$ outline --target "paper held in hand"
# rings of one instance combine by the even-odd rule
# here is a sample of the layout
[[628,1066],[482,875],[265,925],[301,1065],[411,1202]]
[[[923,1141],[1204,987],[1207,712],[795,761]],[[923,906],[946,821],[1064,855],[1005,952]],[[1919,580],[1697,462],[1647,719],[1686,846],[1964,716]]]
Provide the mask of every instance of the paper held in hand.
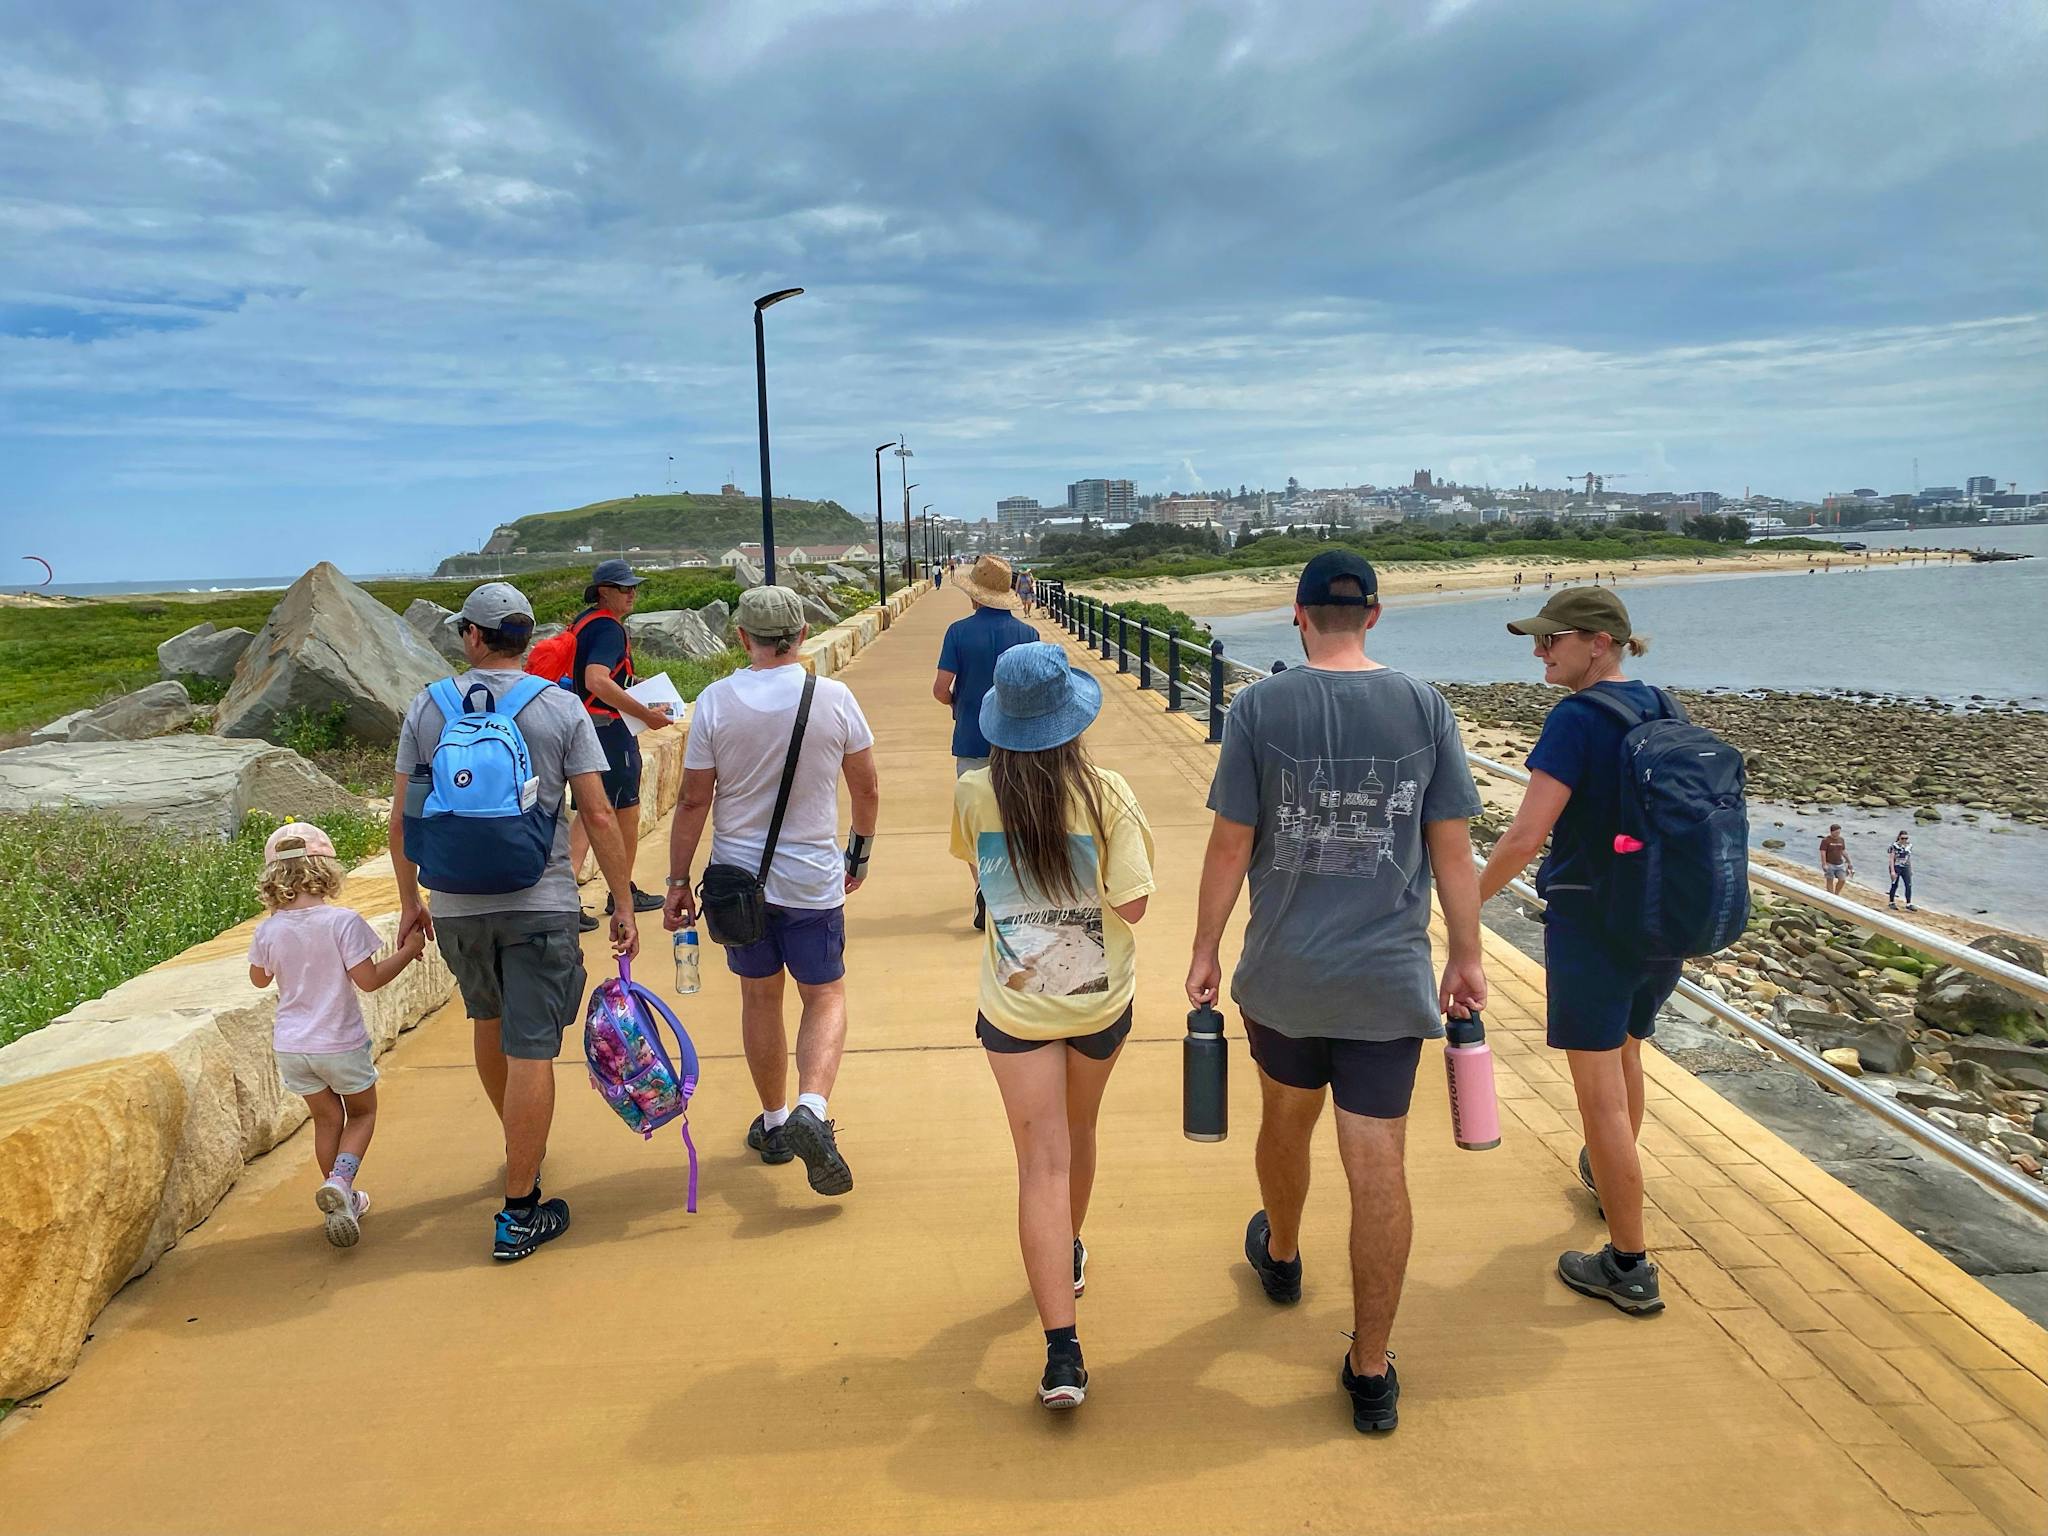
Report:
[[[666,704],[671,709],[671,720],[682,721],[685,709],[684,702],[668,674],[658,674],[633,684],[625,690],[629,695],[645,705],[656,707]],[[636,717],[627,716],[625,721],[629,732],[636,737],[651,728]]]

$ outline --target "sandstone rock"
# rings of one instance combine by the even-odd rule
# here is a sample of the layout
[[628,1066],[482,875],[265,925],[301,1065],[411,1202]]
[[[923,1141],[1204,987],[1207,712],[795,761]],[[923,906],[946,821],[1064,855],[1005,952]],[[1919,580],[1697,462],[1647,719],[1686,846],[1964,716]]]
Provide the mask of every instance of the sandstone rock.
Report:
[[761,570],[748,561],[740,560],[734,562],[731,568],[732,578],[743,590],[762,585],[764,580]]
[[0,752],[0,812],[70,804],[107,811],[132,824],[192,833],[232,834],[250,810],[302,816],[343,809],[360,809],[361,802],[293,752],[267,743],[200,735],[180,735],[138,742],[44,744]]
[[2015,1081],[2019,1080],[2016,1074],[2027,1072],[2048,1072],[2048,1049],[2018,1044],[1991,1038],[1963,1036],[1949,1042],[1946,1049],[1958,1060],[1969,1060]]
[[656,653],[680,656],[696,660],[707,660],[722,654],[726,648],[722,640],[711,632],[696,611],[680,609],[630,615],[625,622],[636,644]]
[[222,682],[232,681],[241,657],[255,637],[247,630],[237,627],[220,630],[210,622],[202,622],[161,643],[156,650],[160,668],[167,678],[195,675]]
[[[1924,977],[1914,1011],[1926,1023],[1953,1033],[1995,1036],[2018,1043],[2048,1043],[2048,1007],[1989,979],[1955,966],[1945,966]],[[1972,947],[2038,973],[2042,968],[2042,951],[2031,943],[2001,935],[1989,935],[1972,942]]]
[[442,658],[405,622],[324,561],[303,575],[287,592],[247,651],[217,718],[219,733],[236,737],[263,736],[275,730],[284,716],[303,709],[319,712],[340,705],[348,732],[369,743],[394,741],[408,703],[423,686],[449,672]]
[[446,661],[459,665],[467,662],[467,653],[457,629],[457,614],[428,599],[418,598],[402,614],[402,619]]
[[163,735],[182,729],[202,713],[181,681],[172,680],[155,683],[96,708],[72,723],[69,740],[76,742],[135,741]]
[[1892,1075],[1905,1075],[1914,1064],[1911,1040],[1905,1027],[1885,1021],[1861,1020],[1794,1007],[1783,1011],[1783,1024],[1805,1044],[1823,1053],[1836,1048],[1854,1049],[1864,1070]]
[[1837,1047],[1824,1050],[1821,1054],[1823,1060],[1852,1077],[1859,1077],[1864,1073],[1858,1051],[1851,1047]]

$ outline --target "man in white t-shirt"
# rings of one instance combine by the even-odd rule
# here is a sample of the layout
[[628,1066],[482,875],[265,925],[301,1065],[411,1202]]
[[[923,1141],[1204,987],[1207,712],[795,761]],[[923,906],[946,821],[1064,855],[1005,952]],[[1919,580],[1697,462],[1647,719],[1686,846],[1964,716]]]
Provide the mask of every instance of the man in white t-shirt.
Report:
[[[727,948],[728,967],[740,978],[744,1048],[763,1110],[747,1132],[746,1144],[771,1165],[802,1157],[814,1192],[838,1196],[852,1189],[852,1175],[838,1148],[826,1105],[842,1057],[846,1027],[843,902],[864,880],[880,805],[871,730],[850,690],[834,680],[817,679],[784,819],[766,878],[767,934],[756,944]],[[798,596],[781,587],[756,587],[741,595],[734,622],[751,662],[749,669],[712,683],[696,701],[689,724],[683,789],[673,820],[665,924],[672,932],[698,916],[691,872],[708,814],[713,828],[710,862],[759,871],[806,679],[799,652],[806,625]],[[796,1049],[799,1093],[793,1110],[788,1101],[788,1043],[783,1019],[784,973],[796,981],[803,1008]],[[838,842],[838,783],[843,772],[850,793],[852,830],[843,853]]]

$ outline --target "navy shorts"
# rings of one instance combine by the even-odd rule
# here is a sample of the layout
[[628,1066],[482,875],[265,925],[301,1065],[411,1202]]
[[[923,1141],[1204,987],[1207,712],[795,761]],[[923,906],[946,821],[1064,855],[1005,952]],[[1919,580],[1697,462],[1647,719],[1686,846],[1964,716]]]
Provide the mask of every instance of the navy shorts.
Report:
[[1266,1076],[1287,1087],[1318,1092],[1327,1085],[1340,1111],[1377,1119],[1399,1119],[1409,1112],[1422,1043],[1419,1038],[1367,1041],[1323,1037],[1293,1038],[1247,1018],[1245,1022],[1253,1059]]
[[766,979],[784,970],[801,985],[824,985],[844,978],[845,925],[843,907],[821,910],[788,908],[770,904],[766,907],[767,933],[758,943],[725,949],[730,971],[746,979]]
[[642,762],[638,741],[623,720],[600,721],[593,717],[593,725],[609,765],[601,777],[606,799],[614,809],[639,806]]
[[1627,1038],[1648,1039],[1654,1032],[1656,1015],[1675,990],[1681,968],[1677,962],[1644,963],[1615,956],[1597,932],[1581,922],[1560,921],[1553,915],[1544,925],[1544,954],[1547,977],[1547,1042],[1553,1049],[1592,1051],[1619,1050]]
[[1021,1054],[1046,1046],[1061,1044],[1091,1060],[1108,1061],[1124,1043],[1133,1025],[1133,1008],[1128,1004],[1116,1021],[1101,1029],[1083,1035],[1045,1039],[1026,1039],[1008,1034],[977,1012],[976,1035],[986,1050],[998,1054]]

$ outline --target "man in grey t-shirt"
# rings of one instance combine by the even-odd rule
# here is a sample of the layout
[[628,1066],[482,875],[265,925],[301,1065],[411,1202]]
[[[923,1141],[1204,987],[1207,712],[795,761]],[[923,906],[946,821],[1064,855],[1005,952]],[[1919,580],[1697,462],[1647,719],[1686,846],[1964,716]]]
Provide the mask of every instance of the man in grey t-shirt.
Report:
[[[1309,562],[1299,581],[1295,614],[1308,664],[1244,688],[1230,707],[1209,804],[1216,816],[1203,871],[1188,996],[1198,1006],[1214,1003],[1221,987],[1220,941],[1248,872],[1251,914],[1231,994],[1243,1013],[1263,1092],[1257,1164],[1263,1202],[1246,1231],[1246,1254],[1271,1299],[1291,1303],[1300,1296],[1299,1228],[1309,1180],[1309,1148],[1327,1088],[1336,1101],[1340,1152],[1351,1191],[1355,1341],[1341,1372],[1360,1431],[1393,1429],[1399,1388],[1386,1348],[1405,1273],[1412,1225],[1404,1174],[1405,1123],[1423,1039],[1442,1035],[1441,1013],[1464,1015],[1486,1003],[1469,821],[1481,808],[1450,708],[1434,687],[1368,660],[1362,642],[1381,614],[1372,567],[1351,551],[1329,551]],[[1432,977],[1428,930],[1432,874],[1444,909],[1449,955],[1440,983]]]
[[[555,1105],[553,1067],[564,1032],[582,1007],[585,978],[577,924],[581,906],[570,862],[566,790],[574,789],[601,868],[615,897],[611,936],[614,951],[630,956],[639,948],[630,895],[630,859],[601,783],[608,759],[577,696],[550,683],[513,717],[531,759],[533,803],[553,818],[552,840],[542,872],[533,885],[480,895],[460,863],[465,824],[455,820],[456,869],[441,872],[431,911],[421,901],[420,884],[434,882],[406,852],[406,822],[422,815],[432,788],[431,764],[448,720],[428,689],[415,696],[400,727],[389,845],[401,901],[400,944],[416,926],[435,939],[457,982],[473,1025],[476,1068],[504,1129],[506,1202],[495,1223],[493,1257],[516,1261],[567,1228],[567,1202],[541,1199],[538,1176]],[[485,583],[467,596],[457,621],[471,669],[452,679],[466,709],[496,711],[498,701],[530,680],[519,665],[535,622],[528,600],[508,583]]]

